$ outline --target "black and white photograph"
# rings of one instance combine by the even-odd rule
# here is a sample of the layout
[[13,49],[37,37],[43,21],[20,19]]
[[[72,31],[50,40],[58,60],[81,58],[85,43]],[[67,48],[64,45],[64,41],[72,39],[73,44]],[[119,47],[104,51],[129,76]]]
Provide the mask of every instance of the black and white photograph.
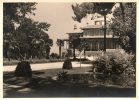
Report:
[[102,98],[107,97],[116,98],[120,97],[129,98],[136,98],[136,34],[137,2],[95,2],[92,0],[92,2],[3,2],[3,48],[3,98]]

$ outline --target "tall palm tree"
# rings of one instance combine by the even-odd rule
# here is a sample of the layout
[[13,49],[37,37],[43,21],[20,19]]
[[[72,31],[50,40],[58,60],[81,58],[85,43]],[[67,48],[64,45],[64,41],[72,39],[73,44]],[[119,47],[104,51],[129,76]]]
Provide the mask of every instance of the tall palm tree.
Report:
[[58,38],[56,43],[59,47],[59,55],[61,58],[61,47],[64,46],[64,41],[60,39],[59,40]]
[[44,42],[44,40],[40,38],[36,37],[38,38],[35,38],[32,40],[33,48],[35,51],[34,50],[35,53],[34,54],[40,59],[41,54],[41,50],[43,46]]

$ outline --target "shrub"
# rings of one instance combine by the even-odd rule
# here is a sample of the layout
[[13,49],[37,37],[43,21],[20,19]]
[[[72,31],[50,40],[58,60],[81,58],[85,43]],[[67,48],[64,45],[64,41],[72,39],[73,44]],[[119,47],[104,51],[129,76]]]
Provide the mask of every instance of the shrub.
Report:
[[68,73],[67,75],[68,72],[63,70],[63,71],[58,73],[57,75],[57,79],[63,81],[69,80],[68,79]]
[[27,77],[31,78],[32,76],[32,72],[31,67],[29,62],[25,61],[20,61],[22,62],[19,62],[16,68],[15,72],[15,76],[18,77]]
[[63,65],[63,69],[72,69],[72,64],[70,59],[68,58],[64,61]]
[[[112,83],[113,84],[123,86],[127,87],[125,86],[135,87],[136,85],[136,56],[131,54],[129,54],[125,52],[116,51],[114,52],[106,52],[105,55],[101,56],[93,62],[93,66],[92,68],[93,70],[96,69],[96,72],[99,72],[103,74],[104,78],[108,77],[108,78]],[[111,76],[108,76],[109,75]]]
[[50,57],[54,59],[60,59],[60,56],[56,53],[51,53]]
[[108,74],[122,74],[127,68],[131,68],[135,65],[133,61],[134,56],[132,54],[128,54],[124,52],[117,51],[115,52],[108,52],[96,59],[97,60],[93,62],[93,66],[92,69],[96,68],[96,71],[101,73]]

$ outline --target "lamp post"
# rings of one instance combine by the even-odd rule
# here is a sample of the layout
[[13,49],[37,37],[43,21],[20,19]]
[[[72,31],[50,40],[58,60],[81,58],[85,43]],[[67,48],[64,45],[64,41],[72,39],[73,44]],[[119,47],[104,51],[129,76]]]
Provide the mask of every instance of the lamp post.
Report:
[[[106,23],[106,15],[102,15],[104,16],[104,27],[103,25],[104,33],[104,52],[106,52],[106,28],[107,30]],[[102,9],[101,11],[103,11]]]
[[106,25],[106,16],[108,12],[108,9],[106,8],[101,8],[100,10],[100,14],[103,15],[104,19],[104,50],[103,50],[105,54],[106,50],[106,28],[107,30]]
[[106,51],[106,16],[111,10],[115,3],[95,3],[96,8],[96,12],[102,15],[103,17],[104,15],[104,54]]

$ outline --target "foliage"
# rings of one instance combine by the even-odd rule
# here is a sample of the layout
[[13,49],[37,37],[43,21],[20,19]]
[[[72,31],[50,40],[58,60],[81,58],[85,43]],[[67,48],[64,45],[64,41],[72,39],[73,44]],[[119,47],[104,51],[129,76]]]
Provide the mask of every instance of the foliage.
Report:
[[71,49],[67,49],[67,52],[65,56],[68,57],[72,56],[72,50]]
[[73,49],[74,47],[77,48],[79,46],[81,41],[78,35],[74,35],[76,36],[70,36],[69,41],[70,39],[70,44],[71,42]]
[[[118,7],[114,10],[113,14],[114,18],[113,19],[113,23],[111,25],[111,29],[112,27],[115,36],[119,36],[119,42],[122,48],[128,52],[136,53],[136,3],[126,3],[123,5],[124,11],[124,20],[121,19],[123,18],[121,9]],[[129,6],[130,4],[130,8]]]
[[32,72],[31,67],[29,62],[25,61],[20,61],[22,62],[19,62],[16,68],[15,72],[15,76],[18,77],[30,77],[28,78],[32,77]]
[[112,74],[118,74],[116,75],[121,74],[123,74],[126,69],[134,68],[135,69],[134,63],[136,63],[132,60],[134,59],[134,55],[128,54],[124,52],[125,53],[121,52],[118,52],[118,51],[116,52],[111,52],[104,54],[106,55],[101,56],[97,59],[96,60],[93,64],[92,70],[93,68],[94,70],[94,66],[96,68],[97,72],[101,72],[102,73],[111,75]]
[[78,35],[74,35],[76,36],[70,36],[69,38],[70,44],[71,44],[73,49],[73,53],[74,59],[76,58],[75,53],[75,49],[79,48],[81,41],[81,40]]
[[56,53],[51,53],[50,56],[52,59],[59,59],[61,57]]
[[[88,15],[86,14],[91,14],[98,13],[104,15],[105,13],[105,16],[108,12],[109,14],[109,12],[112,8],[114,4],[115,3],[98,3],[90,2],[88,3],[84,3],[73,5],[72,6],[73,11],[75,15],[74,17],[73,15],[73,19],[76,21],[81,22],[81,19],[85,17],[86,16]],[[107,11],[105,11],[101,12],[102,9],[107,9]]]
[[72,64],[70,59],[68,58],[64,61],[63,65],[63,69],[72,69]]
[[86,51],[89,47],[89,45],[88,41],[87,41],[83,39],[82,39],[80,43],[79,49],[80,51],[84,50],[84,58],[86,58]]
[[72,8],[74,12],[75,16],[74,15],[73,19],[79,22],[81,22],[81,19],[85,17],[87,13],[95,12],[93,11],[94,5],[94,3],[84,3],[80,4],[72,5]]
[[89,49],[89,45],[88,41],[87,41],[84,39],[82,39],[80,43],[79,50],[81,51],[82,50],[86,50],[88,47]]
[[64,41],[60,39],[57,39],[56,43],[59,47],[59,55],[61,58],[61,47],[64,46]]
[[[52,38],[51,40],[46,32],[49,28],[50,26],[51,25],[46,22],[40,22],[32,20],[30,16],[33,15],[35,15],[34,11],[36,8],[36,3],[4,3],[3,6],[4,7],[3,10],[4,15],[3,17],[4,21],[3,26],[4,38],[3,36],[4,42],[4,57],[8,57],[11,58],[10,54],[11,55],[17,55],[12,53],[17,51],[15,47],[19,48],[18,49],[17,56],[16,58],[20,58],[23,57],[28,58],[37,56],[39,58],[45,55],[46,58],[48,58],[50,51],[51,47],[53,44]],[[16,44],[11,45],[14,41]],[[10,50],[10,48],[11,47],[14,49]],[[13,56],[12,58],[14,58]]]
[[57,75],[57,79],[63,81],[69,80],[68,79],[68,72],[63,70],[63,71],[58,73]]

